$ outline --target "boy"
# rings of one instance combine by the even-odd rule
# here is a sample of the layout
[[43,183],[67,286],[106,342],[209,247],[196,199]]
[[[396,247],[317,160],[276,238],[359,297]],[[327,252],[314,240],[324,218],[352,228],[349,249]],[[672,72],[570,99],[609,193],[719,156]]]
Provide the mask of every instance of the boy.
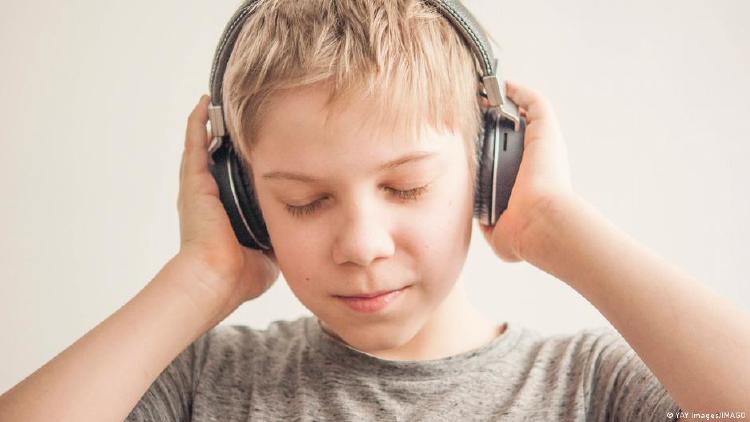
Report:
[[[593,303],[624,337],[609,330],[584,330],[571,336],[544,337],[514,324],[497,325],[481,317],[464,295],[459,275],[470,242],[475,171],[474,150],[479,108],[474,63],[454,30],[436,13],[415,0],[372,2],[349,0],[330,2],[266,1],[246,23],[224,79],[227,125],[249,167],[274,249],[267,254],[239,246],[208,170],[207,99],[204,95],[189,117],[180,180],[181,250],[138,295],[85,336],[0,398],[0,420],[447,420],[676,420],[680,411],[748,411],[750,368],[744,358],[750,344],[750,319],[747,314],[656,257],[614,227],[571,189],[564,143],[549,103],[535,92],[518,84],[508,84],[508,96],[519,105],[527,121],[524,157],[508,208],[494,227],[481,227],[486,239],[502,261],[527,261],[563,280]],[[263,331],[237,325],[212,328],[241,304],[264,293],[281,272],[298,298],[315,316],[275,322]],[[354,297],[390,291],[369,300]],[[332,86],[348,87],[331,98]]]

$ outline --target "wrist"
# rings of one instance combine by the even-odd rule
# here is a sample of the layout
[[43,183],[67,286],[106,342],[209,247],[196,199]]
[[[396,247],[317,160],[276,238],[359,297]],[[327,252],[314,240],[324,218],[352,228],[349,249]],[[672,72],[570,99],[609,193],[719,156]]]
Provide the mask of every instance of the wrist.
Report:
[[186,255],[178,253],[169,260],[157,277],[160,282],[168,285],[180,295],[187,299],[196,310],[210,320],[210,326],[215,325],[231,313],[235,309],[230,305],[231,293],[229,283],[213,272],[206,266]]
[[527,214],[527,221],[522,227],[518,236],[518,251],[520,258],[533,264],[541,260],[556,247],[553,242],[555,230],[559,229],[564,222],[573,216],[582,212],[586,204],[584,199],[574,193],[563,195],[549,196],[537,201]]

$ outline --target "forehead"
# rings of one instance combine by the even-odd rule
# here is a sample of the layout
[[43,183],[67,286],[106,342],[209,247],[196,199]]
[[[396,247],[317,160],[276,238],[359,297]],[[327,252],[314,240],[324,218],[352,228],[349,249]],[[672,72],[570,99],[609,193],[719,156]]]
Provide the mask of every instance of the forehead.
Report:
[[450,155],[464,149],[457,133],[438,130],[425,119],[414,133],[407,131],[408,125],[398,121],[398,113],[383,113],[374,102],[370,102],[364,97],[351,96],[344,102],[327,104],[331,92],[325,84],[315,84],[306,87],[275,93],[266,105],[258,127],[251,153],[253,168],[276,166],[284,163],[287,167],[317,162],[322,166],[340,161],[358,162],[363,165],[370,163],[381,163],[417,151],[431,151],[439,155]]

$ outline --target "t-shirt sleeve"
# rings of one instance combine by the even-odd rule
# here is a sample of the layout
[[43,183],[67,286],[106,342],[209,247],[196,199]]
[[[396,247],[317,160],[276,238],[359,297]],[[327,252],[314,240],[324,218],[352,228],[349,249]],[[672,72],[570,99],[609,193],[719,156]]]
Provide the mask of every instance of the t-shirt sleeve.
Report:
[[189,421],[191,416],[193,390],[195,354],[196,343],[193,343],[183,351],[165,368],[151,385],[125,420],[126,422],[165,421]]
[[598,329],[589,357],[588,415],[587,420],[600,421],[665,421],[676,420],[680,408],[655,376],[620,334],[611,328]]

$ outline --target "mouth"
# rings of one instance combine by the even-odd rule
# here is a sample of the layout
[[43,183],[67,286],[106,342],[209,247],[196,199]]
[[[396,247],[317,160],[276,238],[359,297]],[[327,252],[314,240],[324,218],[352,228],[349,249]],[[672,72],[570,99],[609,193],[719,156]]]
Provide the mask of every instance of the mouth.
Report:
[[355,311],[368,313],[375,312],[385,309],[390,304],[406,290],[411,286],[407,286],[394,290],[376,292],[371,294],[365,294],[354,296],[334,296],[343,301],[350,308]]
[[349,295],[334,295],[337,297],[342,298],[346,298],[363,299],[372,298],[384,295],[395,291],[402,290],[408,286],[403,287],[395,289],[386,290],[382,290],[377,292],[369,293],[365,293]]

